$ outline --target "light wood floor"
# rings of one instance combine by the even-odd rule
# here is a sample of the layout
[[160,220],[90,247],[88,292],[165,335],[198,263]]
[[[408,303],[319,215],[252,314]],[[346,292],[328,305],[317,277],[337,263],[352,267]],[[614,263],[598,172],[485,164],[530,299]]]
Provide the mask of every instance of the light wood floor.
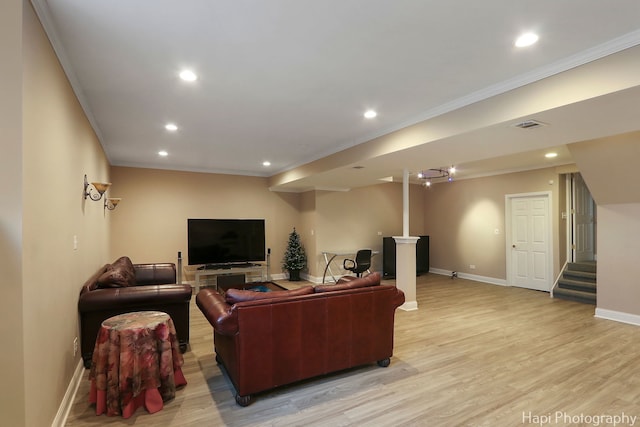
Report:
[[[637,416],[640,424],[640,327],[594,318],[594,306],[548,298],[550,294],[428,274],[418,278],[417,295],[419,310],[411,312],[397,311],[394,355],[388,368],[381,368],[374,364],[307,381],[256,396],[254,403],[244,408],[236,405],[230,384],[214,360],[211,328],[192,301],[191,318],[191,348],[185,355],[184,371],[188,384],[160,413],[148,414],[141,408],[127,421],[119,417],[95,416],[95,409],[88,404],[88,370],[80,387],[66,426],[116,425],[165,426],[500,426],[539,425],[544,416],[552,416],[546,425],[563,426],[577,419],[555,419],[557,410],[568,417],[615,415]],[[290,282],[282,282],[285,286],[292,287]]]

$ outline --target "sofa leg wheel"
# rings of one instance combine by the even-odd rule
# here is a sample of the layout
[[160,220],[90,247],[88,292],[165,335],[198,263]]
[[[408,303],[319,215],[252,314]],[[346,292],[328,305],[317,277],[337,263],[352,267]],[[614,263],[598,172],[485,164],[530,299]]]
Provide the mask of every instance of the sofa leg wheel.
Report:
[[385,358],[387,359],[384,359],[377,361],[377,364],[381,367],[388,367],[390,364],[390,358]]
[[181,343],[180,342],[179,347],[181,353],[185,353],[187,349],[188,345],[187,343]]
[[252,397],[251,395],[242,396],[238,395],[236,395],[235,398],[237,404],[243,407],[245,407],[249,405],[251,403]]
[[215,360],[217,364],[223,364],[222,361],[222,360],[218,354],[215,355]]

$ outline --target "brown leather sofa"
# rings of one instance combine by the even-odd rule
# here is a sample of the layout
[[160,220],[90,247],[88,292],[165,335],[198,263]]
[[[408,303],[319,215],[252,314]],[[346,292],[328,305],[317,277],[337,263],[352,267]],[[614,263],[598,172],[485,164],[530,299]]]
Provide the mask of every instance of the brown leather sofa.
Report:
[[253,394],[304,379],[374,362],[384,367],[388,366],[393,352],[394,322],[395,309],[404,302],[404,293],[394,286],[380,284],[380,273],[373,273],[363,278],[343,278],[334,285],[307,286],[296,290],[262,293],[248,291],[228,290],[225,296],[210,288],[201,290],[196,297],[196,303],[213,327],[215,359],[224,366],[236,390],[236,402],[243,407],[249,404]]
[[78,304],[80,327],[81,354],[86,368],[90,368],[96,337],[102,322],[112,316],[129,312],[149,310],[166,312],[173,319],[181,351],[186,351],[189,340],[189,308],[192,290],[189,284],[176,284],[176,265],[171,263],[132,264],[129,258],[121,257],[112,264],[106,264],[93,274],[83,285],[80,292]]

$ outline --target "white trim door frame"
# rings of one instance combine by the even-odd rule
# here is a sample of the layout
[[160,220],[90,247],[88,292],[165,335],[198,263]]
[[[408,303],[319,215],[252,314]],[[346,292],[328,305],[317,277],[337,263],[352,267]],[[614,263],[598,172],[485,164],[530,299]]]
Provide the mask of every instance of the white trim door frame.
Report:
[[571,175],[572,185],[572,206],[571,215],[572,237],[571,245],[572,249],[572,259],[574,262],[591,261],[595,260],[595,205],[592,197],[580,173],[574,173]]
[[549,292],[553,284],[553,251],[552,194],[549,190],[545,192],[537,192],[505,195],[505,230],[507,285],[521,287]]

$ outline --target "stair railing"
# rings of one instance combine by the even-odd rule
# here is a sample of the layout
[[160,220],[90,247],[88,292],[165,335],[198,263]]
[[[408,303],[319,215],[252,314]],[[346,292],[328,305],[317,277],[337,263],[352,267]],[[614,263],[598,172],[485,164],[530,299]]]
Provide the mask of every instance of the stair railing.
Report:
[[553,298],[554,298],[554,291],[557,286],[559,281],[567,267],[569,262],[567,259],[564,264],[556,278],[553,285],[550,293],[550,297]]

